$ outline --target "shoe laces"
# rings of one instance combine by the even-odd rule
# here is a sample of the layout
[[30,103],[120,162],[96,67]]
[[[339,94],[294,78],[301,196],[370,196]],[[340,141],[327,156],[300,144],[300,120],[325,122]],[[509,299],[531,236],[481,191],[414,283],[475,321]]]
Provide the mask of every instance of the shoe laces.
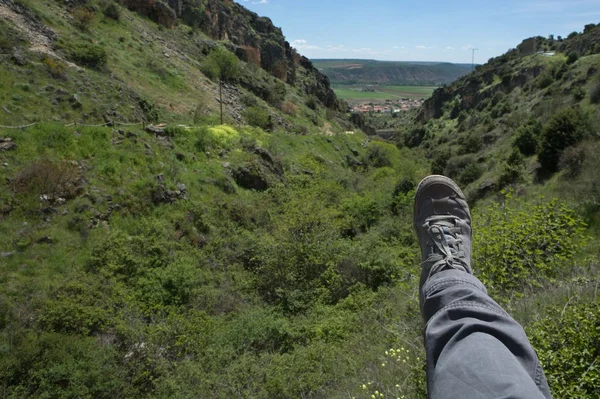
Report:
[[433,215],[425,220],[424,228],[426,229],[429,240],[426,244],[433,249],[424,263],[432,262],[429,272],[429,277],[441,271],[449,269],[454,269],[468,272],[470,268],[466,260],[465,254],[462,248],[463,240],[459,236],[462,232],[462,228],[456,226],[458,219],[451,215]]

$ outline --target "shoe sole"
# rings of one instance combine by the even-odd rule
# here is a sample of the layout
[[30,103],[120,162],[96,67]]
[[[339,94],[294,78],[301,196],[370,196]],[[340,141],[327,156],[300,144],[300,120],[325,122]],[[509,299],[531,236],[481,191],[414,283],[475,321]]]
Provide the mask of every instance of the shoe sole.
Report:
[[415,201],[413,211],[413,224],[415,223],[417,215],[417,205],[419,202],[418,200],[422,192],[427,188],[433,185],[437,184],[441,184],[446,186],[450,188],[457,193],[460,198],[466,201],[466,198],[464,194],[457,184],[451,179],[445,176],[439,175],[431,175],[424,178],[419,184],[416,191],[415,197]]

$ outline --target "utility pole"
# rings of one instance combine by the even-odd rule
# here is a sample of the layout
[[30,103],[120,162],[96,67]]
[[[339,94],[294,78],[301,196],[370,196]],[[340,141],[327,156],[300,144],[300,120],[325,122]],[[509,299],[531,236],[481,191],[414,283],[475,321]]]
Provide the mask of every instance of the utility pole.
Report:
[[475,52],[479,50],[477,48],[473,48],[471,49],[472,51],[472,71],[474,71]]

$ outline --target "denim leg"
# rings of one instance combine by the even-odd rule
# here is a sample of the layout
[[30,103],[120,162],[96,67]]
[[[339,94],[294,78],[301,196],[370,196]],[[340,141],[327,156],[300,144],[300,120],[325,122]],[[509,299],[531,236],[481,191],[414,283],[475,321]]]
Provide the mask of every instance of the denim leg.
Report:
[[487,295],[486,289],[478,279],[467,273],[455,270],[447,270],[433,275],[422,287],[421,309],[425,322],[425,342],[427,357],[427,373],[429,397],[433,399],[509,398],[514,399],[551,398],[547,381],[536,354],[532,348],[521,326]]

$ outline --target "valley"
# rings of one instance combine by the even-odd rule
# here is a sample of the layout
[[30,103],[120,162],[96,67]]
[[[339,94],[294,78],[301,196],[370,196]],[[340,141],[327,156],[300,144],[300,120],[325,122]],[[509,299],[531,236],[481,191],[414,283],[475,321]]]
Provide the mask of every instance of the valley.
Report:
[[600,160],[600,25],[589,24],[568,36],[533,37],[470,71],[472,65],[431,62],[397,62],[350,59],[309,59],[291,45],[277,22],[247,9],[265,7],[275,14],[282,3],[217,0],[68,0],[0,0],[0,389],[2,398],[413,398],[426,398],[427,388],[419,295],[421,253],[413,228],[413,204],[417,183],[432,173],[452,177],[466,193],[473,216],[473,270],[494,298],[523,326],[537,352],[555,398],[597,398],[600,375],[600,186],[597,181]]

